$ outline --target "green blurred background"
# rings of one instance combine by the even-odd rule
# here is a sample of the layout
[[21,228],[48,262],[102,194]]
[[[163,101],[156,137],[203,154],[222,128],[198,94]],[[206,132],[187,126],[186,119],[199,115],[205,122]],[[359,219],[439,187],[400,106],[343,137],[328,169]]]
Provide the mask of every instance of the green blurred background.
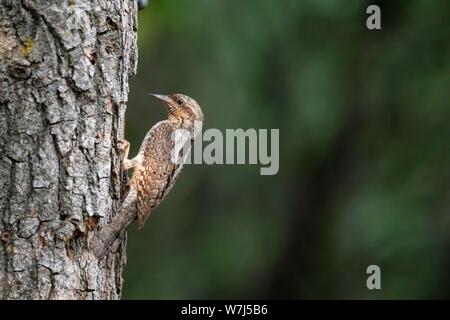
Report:
[[[169,196],[154,212],[142,232],[129,231],[124,299],[241,298],[450,298],[450,143],[450,0],[390,1],[292,0],[154,0],[139,15],[139,72],[131,81],[126,134],[132,145],[131,155],[135,154],[147,130],[165,116],[163,108],[145,94],[182,92],[195,98],[202,105],[206,119],[205,128],[280,128],[280,172],[274,176],[259,176],[259,165],[188,165]],[[379,4],[382,12],[382,31],[369,31],[366,27],[366,9],[369,4]],[[372,264],[381,266],[382,289],[371,291],[366,288],[366,267]]]

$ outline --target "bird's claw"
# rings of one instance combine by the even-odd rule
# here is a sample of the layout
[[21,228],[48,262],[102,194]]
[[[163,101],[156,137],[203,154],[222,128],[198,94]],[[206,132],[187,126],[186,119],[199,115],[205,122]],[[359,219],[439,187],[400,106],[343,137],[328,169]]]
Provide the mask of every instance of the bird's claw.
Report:
[[117,148],[121,151],[125,151],[129,150],[130,146],[130,144],[127,140],[123,139],[120,139],[117,144]]
[[128,170],[131,166],[130,160],[128,158],[129,151],[130,147],[130,143],[126,140],[124,139],[120,139],[117,144],[117,147],[122,154],[123,152],[123,166],[125,170]]

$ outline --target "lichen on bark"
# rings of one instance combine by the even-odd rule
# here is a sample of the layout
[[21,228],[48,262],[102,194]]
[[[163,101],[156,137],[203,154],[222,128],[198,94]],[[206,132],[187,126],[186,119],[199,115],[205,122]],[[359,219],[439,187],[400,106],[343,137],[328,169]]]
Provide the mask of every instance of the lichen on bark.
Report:
[[123,175],[117,141],[123,138],[124,116],[128,95],[128,78],[135,73],[137,57],[136,50],[137,22],[135,1],[79,0],[58,1],[40,0],[1,0],[0,5],[0,299],[117,299],[121,297],[123,271],[125,260],[125,238],[115,252],[111,252],[100,262],[87,248],[88,239],[96,233],[100,225],[108,223],[115,214],[123,197]]

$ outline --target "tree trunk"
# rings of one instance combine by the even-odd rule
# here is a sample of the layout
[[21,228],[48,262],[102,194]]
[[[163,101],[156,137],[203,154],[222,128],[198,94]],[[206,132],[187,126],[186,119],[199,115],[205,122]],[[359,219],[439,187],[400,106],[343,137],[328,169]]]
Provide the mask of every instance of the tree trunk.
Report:
[[109,222],[120,205],[125,177],[121,169],[121,157],[116,143],[123,138],[124,117],[128,91],[128,78],[135,73],[136,59],[136,3],[131,0],[0,0],[0,299],[120,299],[122,291],[122,273],[126,259],[124,239],[99,262],[87,248],[87,242],[98,230],[99,226]]

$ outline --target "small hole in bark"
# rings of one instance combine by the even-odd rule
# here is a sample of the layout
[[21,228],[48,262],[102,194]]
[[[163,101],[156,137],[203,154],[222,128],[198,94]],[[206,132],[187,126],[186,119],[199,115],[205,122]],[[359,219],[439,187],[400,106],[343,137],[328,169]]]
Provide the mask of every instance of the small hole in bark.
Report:
[[111,29],[117,29],[117,25],[113,20],[112,18],[108,16],[106,19],[106,25],[107,23],[109,27],[110,26]]
[[27,79],[30,75],[30,71],[27,67],[19,65],[13,65],[15,66],[10,66],[8,71],[10,75],[17,79]]
[[6,232],[2,232],[1,235],[1,240],[6,243],[10,242],[11,238],[11,236],[10,232],[4,231]]

